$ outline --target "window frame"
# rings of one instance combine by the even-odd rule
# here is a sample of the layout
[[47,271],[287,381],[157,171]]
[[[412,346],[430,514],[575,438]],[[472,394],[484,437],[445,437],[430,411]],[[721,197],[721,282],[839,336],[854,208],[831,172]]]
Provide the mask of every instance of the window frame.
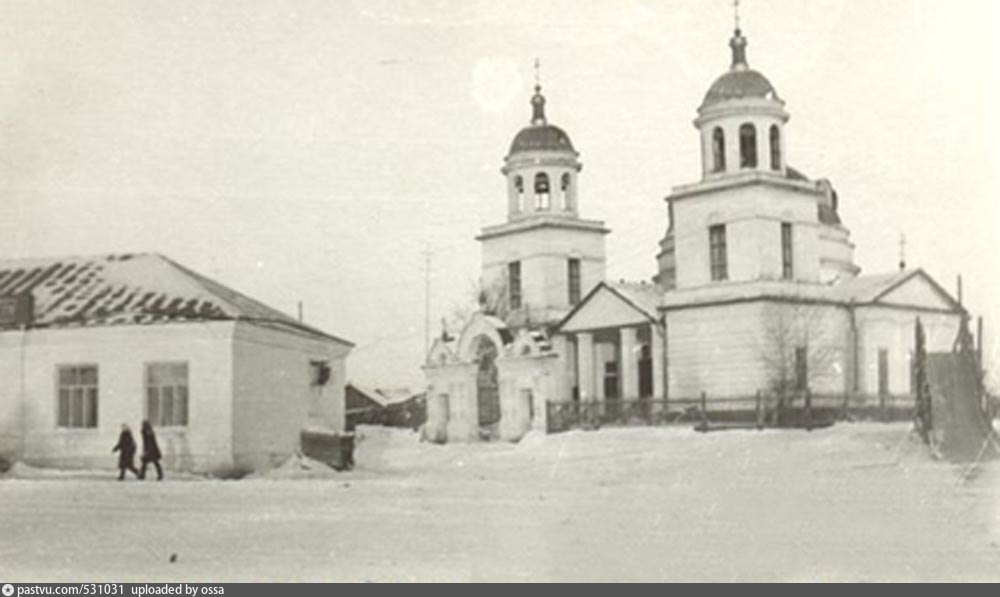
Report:
[[716,224],[709,227],[710,271],[711,282],[724,281],[729,280],[728,273],[728,258],[727,251],[726,224]]
[[777,124],[772,124],[769,130],[770,166],[772,171],[780,171],[782,167],[781,163],[782,159],[781,150],[781,134],[780,129]]
[[[149,421],[154,427],[169,429],[187,429],[190,425],[190,412],[191,402],[190,381],[191,373],[190,362],[186,360],[166,360],[164,361],[149,361],[144,363],[143,370],[143,406],[144,418]],[[172,383],[162,383],[152,386],[150,374],[152,367],[177,367],[182,365],[184,369],[184,384]],[[169,422],[164,422],[163,411],[163,389],[168,387],[171,389],[170,398],[170,418]],[[157,391],[157,400],[155,416],[150,407],[151,403],[151,397],[150,390],[154,387]],[[183,422],[179,422],[177,405],[183,397]],[[184,389],[183,394],[177,391],[180,387]]]
[[794,373],[793,386],[796,392],[807,392],[809,388],[809,355],[808,346],[804,345],[795,346],[794,353]]
[[516,197],[516,211],[521,212],[525,211],[525,202],[524,181],[522,175],[515,175],[513,183]]
[[790,280],[794,279],[794,235],[792,223],[788,222],[781,222],[781,246],[782,268],[782,279],[786,280]]
[[536,211],[546,211],[551,209],[551,191],[552,187],[550,178],[546,172],[537,172],[534,177],[534,182],[533,187],[536,200],[535,205]]
[[[67,432],[96,431],[100,429],[100,369],[99,364],[91,362],[67,363],[55,365],[55,398],[54,421],[56,430]],[[66,425],[62,421],[62,392],[64,388],[62,372],[71,369],[79,370],[88,369],[94,369],[95,379],[93,384],[78,383],[69,384],[65,387],[69,393],[67,401],[66,414]],[[73,390],[80,390],[80,419],[83,424],[72,424],[74,418],[73,414],[76,410],[74,407]],[[88,397],[90,388],[94,393],[92,408],[88,408]],[[90,419],[89,414],[93,414],[93,424],[86,424]],[[78,379],[83,376],[78,373]]]
[[508,308],[512,310],[521,309],[523,302],[523,291],[521,283],[521,261],[512,261],[507,263]]
[[567,259],[567,281],[568,301],[570,306],[576,306],[582,299],[582,264],[579,258],[572,257]]
[[564,172],[560,178],[560,184],[563,200],[563,207],[564,211],[574,211],[573,203],[570,194],[570,188],[572,184],[571,176],[568,172]]
[[759,161],[759,157],[757,154],[757,128],[751,121],[740,125],[739,130],[740,169],[753,169],[758,167]]
[[711,137],[712,167],[712,173],[724,172],[726,169],[726,153],[725,132],[721,126],[717,126],[712,129]]

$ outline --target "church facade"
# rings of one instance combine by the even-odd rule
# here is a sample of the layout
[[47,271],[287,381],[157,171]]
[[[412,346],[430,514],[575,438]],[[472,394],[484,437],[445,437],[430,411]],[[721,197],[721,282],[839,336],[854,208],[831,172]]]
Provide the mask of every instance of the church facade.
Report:
[[531,124],[516,135],[503,170],[507,183],[508,221],[482,230],[483,278],[487,288],[481,308],[456,338],[441,337],[433,345],[425,368],[428,384],[428,437],[441,442],[494,437],[516,439],[532,428],[545,429],[548,404],[596,403],[610,410],[626,401],[646,401],[665,409],[703,396],[715,408],[724,409],[758,392],[790,399],[805,392],[834,399],[846,407],[910,402],[910,360],[915,319],[920,318],[927,332],[928,351],[950,350],[965,313],[961,305],[920,268],[863,276],[854,262],[849,230],[840,219],[838,194],[827,179],[811,179],[787,164],[785,103],[765,76],[748,66],[745,38],[738,28],[730,41],[732,66],[710,86],[693,122],[701,139],[701,180],[675,187],[667,198],[669,221],[656,258],[657,271],[651,283],[611,283],[604,280],[604,229],[602,222],[580,219],[577,186],[580,163],[567,134],[546,122],[541,91],[536,86]]

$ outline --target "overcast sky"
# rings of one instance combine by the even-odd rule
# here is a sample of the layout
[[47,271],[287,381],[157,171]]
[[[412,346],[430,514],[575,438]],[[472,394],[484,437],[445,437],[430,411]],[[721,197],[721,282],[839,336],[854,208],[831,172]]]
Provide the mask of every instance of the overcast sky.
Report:
[[[672,186],[699,179],[698,137],[691,123],[706,89],[728,67],[732,12],[730,0],[474,1],[104,1],[0,1],[0,255],[15,257],[157,251],[291,314],[302,299],[307,322],[357,343],[348,363],[348,378],[381,385],[420,384],[424,329],[424,248],[430,246],[433,334],[441,316],[468,300],[479,269],[478,228],[505,218],[504,184],[499,169],[513,135],[528,122],[533,57],[540,56],[549,120],[567,130],[581,155],[580,205],[583,216],[608,222],[608,277],[644,280],[654,274],[657,244],[667,225],[664,197]],[[750,64],[771,79],[792,117],[787,129],[788,162],[811,177],[832,179],[864,273],[891,271],[897,265],[899,233],[906,233],[908,264],[923,267],[950,290],[964,273],[967,305],[986,318],[990,338],[1000,326],[1000,269],[997,264],[1000,224],[1000,52],[997,45],[1000,2],[978,1],[743,0],[741,11]]]

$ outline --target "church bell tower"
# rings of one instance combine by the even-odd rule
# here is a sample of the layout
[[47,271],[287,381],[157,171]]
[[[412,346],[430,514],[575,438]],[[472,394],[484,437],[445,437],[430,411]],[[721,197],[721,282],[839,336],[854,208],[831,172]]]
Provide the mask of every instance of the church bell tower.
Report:
[[531,104],[531,121],[515,135],[501,171],[505,179],[507,194],[507,220],[503,223],[483,228],[477,239],[482,243],[482,280],[484,291],[499,299],[491,302],[510,327],[544,326],[556,323],[605,275],[605,236],[609,231],[602,222],[580,218],[578,183],[582,165],[567,132],[549,122],[546,115],[546,101],[540,83],[536,81]]

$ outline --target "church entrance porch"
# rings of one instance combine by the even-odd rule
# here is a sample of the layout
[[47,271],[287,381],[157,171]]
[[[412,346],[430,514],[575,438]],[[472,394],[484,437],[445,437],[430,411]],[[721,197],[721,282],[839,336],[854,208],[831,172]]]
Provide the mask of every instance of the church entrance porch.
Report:
[[576,352],[574,378],[571,395],[566,398],[577,405],[576,409],[593,419],[595,424],[626,420],[634,417],[647,418],[654,407],[653,399],[660,384],[655,383],[654,339],[662,339],[650,324],[612,329],[604,329],[572,334],[568,345]]

